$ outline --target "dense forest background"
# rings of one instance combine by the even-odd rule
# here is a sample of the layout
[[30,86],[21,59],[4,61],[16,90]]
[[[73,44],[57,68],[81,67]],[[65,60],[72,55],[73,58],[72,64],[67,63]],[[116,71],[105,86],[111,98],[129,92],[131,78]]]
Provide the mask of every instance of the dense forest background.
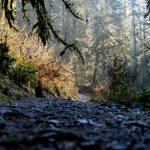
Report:
[[[0,13],[0,45],[1,55],[0,53],[1,62],[0,66],[1,78],[0,86],[1,90],[1,96],[3,93],[3,98],[7,95],[11,95],[12,89],[10,93],[10,83],[8,80],[14,81],[13,90],[16,86],[25,88],[28,92],[33,93],[35,88],[42,87],[44,96],[57,96],[66,98],[79,99],[81,95],[85,95],[89,97],[93,100],[104,100],[108,99],[118,101],[130,101],[144,98],[148,95],[150,95],[150,50],[149,39],[150,41],[149,17],[144,17],[147,12],[146,4],[145,0],[75,0],[71,0],[72,6],[74,11],[77,12],[77,17],[68,12],[62,0],[52,0],[50,6],[48,0],[44,0],[46,10],[52,20],[52,24],[55,28],[55,32],[62,38],[65,43],[69,43],[67,49],[63,43],[53,33],[43,47],[41,39],[38,38],[36,33],[40,34],[40,38],[48,33],[40,27],[41,31],[36,30],[37,14],[29,2],[27,3],[23,10],[21,1],[17,0],[17,2],[13,4],[13,7],[16,12],[15,19],[15,28],[10,28],[3,12]],[[74,45],[74,49],[68,48]]]

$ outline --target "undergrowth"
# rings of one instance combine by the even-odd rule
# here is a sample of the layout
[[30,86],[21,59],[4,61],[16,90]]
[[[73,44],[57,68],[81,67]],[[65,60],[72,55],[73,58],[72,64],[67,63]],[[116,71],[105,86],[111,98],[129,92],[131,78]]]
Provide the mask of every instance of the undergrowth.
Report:
[[110,77],[110,81],[108,82],[100,82],[100,83],[96,85],[92,85],[92,100],[98,100],[102,101],[105,100],[107,101],[120,103],[124,104],[137,103],[142,103],[144,104],[149,103],[150,105],[150,91],[145,89],[144,91],[137,90],[134,86],[134,83],[137,78],[138,77],[133,76],[130,71],[129,68],[124,67],[124,64],[123,59],[119,59],[119,57],[114,56],[114,58],[111,65],[109,66],[109,70],[108,72]]
[[138,93],[137,96],[137,102],[144,103],[149,103],[150,105],[150,90],[145,90],[143,91]]
[[[43,96],[53,96],[57,97],[77,99],[78,95],[78,89],[76,85],[76,78],[72,69],[74,66],[72,61],[68,62],[64,62],[52,49],[47,46],[45,47],[40,43],[38,43],[37,37],[33,36],[26,38],[25,30],[18,33],[9,30],[4,26],[0,40],[0,74],[7,77],[10,82],[15,84],[15,86],[13,85],[5,87],[0,85],[0,99],[6,99],[14,94],[12,87],[18,90],[18,88],[25,88],[29,93],[36,94],[34,89],[40,85],[43,92]],[[142,92],[136,91],[133,86],[136,77],[133,77],[129,69],[125,67],[123,59],[115,55],[108,67],[108,74],[111,80],[107,81],[102,81],[95,85],[90,85],[90,95],[92,100],[100,100],[105,101],[109,100],[113,102],[128,103],[137,101],[142,103],[149,102],[150,96],[150,91],[146,90]],[[4,85],[6,81],[4,79],[3,83]],[[14,96],[16,98],[20,96]],[[19,93],[15,95],[20,95]]]
[[16,84],[16,85],[21,88],[25,88],[29,92],[33,94],[35,94],[35,88],[39,86],[39,82],[40,83],[42,88],[43,94],[43,96],[53,96],[65,98],[69,98],[76,99],[78,94],[78,90],[75,84],[75,78],[71,71],[72,67],[72,62],[62,62],[62,60],[58,55],[54,53],[52,49],[45,47],[40,43],[38,42],[38,38],[34,36],[33,36],[29,38],[25,38],[25,31],[17,33],[5,27],[1,29],[3,30],[1,37],[2,41],[0,47],[0,49],[5,50],[5,52],[1,51],[0,52],[0,58],[2,58],[0,64],[0,73],[3,74],[7,74],[7,77]]

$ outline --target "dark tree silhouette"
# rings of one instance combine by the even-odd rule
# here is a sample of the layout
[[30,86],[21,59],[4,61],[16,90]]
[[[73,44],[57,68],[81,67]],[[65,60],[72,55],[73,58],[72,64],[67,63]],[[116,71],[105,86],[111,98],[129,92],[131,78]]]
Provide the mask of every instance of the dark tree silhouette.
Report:
[[147,17],[150,13],[150,0],[146,0],[147,2],[147,14],[146,12],[145,17]]

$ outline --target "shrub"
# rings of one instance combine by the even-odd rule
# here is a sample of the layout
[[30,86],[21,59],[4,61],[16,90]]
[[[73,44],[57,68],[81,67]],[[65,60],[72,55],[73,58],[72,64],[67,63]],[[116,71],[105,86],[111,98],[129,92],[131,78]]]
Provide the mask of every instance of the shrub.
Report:
[[13,71],[11,75],[11,79],[12,77],[13,79],[14,80],[16,84],[21,85],[26,84],[24,85],[30,84],[32,88],[35,88],[37,85],[37,76],[36,74],[37,70],[33,64],[34,63],[21,61],[20,62],[16,62],[14,65]]
[[135,82],[136,78],[134,75],[133,77],[129,69],[131,68],[127,68],[127,67],[123,59],[122,60],[119,56],[115,55],[113,61],[112,66],[111,64],[109,68],[110,84],[109,86],[110,90],[110,99],[114,101],[123,102],[128,102],[134,100],[135,100],[136,94],[136,93],[133,89],[133,83]]
[[137,96],[137,102],[144,103],[150,103],[150,91],[149,90],[145,90],[143,91],[138,93]]
[[69,68],[69,64],[68,66],[63,64],[64,65],[60,65],[59,62],[47,63],[41,62],[41,64],[39,64],[39,68],[38,77],[41,81],[43,88],[48,90],[51,95],[54,96],[66,98],[70,97],[75,99],[77,95],[77,91],[78,91],[75,85],[75,80],[74,76],[65,69],[65,68]]
[[12,63],[16,60],[14,58],[9,55],[8,54],[9,49],[6,42],[2,43],[0,43],[0,73],[4,74],[8,74],[9,71],[12,65]]
[[117,92],[115,91],[118,91],[118,88],[123,88],[126,84],[130,83],[131,77],[130,79],[130,75],[127,68],[124,65],[124,61],[120,58],[117,56],[115,56],[113,60],[113,62],[111,66],[109,68],[110,84],[110,88],[112,92],[112,94]]
[[[40,81],[42,85],[42,89],[47,93],[54,96],[68,97],[75,98],[77,95],[77,91],[78,91],[75,84],[75,78],[73,73],[70,73],[73,65],[72,64],[74,63],[65,63],[60,60],[57,54],[54,53],[53,49],[48,48],[47,46],[43,47],[42,43],[38,43],[38,38],[35,36],[31,36],[28,38],[26,38],[26,34],[24,30],[22,28],[22,31],[18,33],[8,29],[4,26],[2,28],[3,33],[7,33],[7,42],[9,46],[10,50],[9,54],[10,53],[16,56],[16,62],[13,63],[13,67],[11,71],[10,78],[14,80],[19,86],[26,85],[30,85],[34,88],[38,86],[38,81]],[[33,90],[30,86],[26,86],[29,90],[33,92],[32,90]],[[36,64],[36,66],[34,65],[32,64]]]
[[107,100],[110,94],[110,92],[107,82],[104,81],[96,85],[92,85],[91,87],[92,89],[91,100],[98,100],[102,101]]
[[8,99],[9,98],[0,91],[0,102],[4,101]]
[[112,95],[111,100],[115,101],[119,101],[117,102],[121,101],[120,102],[125,100],[126,98],[126,96],[128,89],[127,85],[121,85],[117,88],[119,89],[116,89],[115,93]]

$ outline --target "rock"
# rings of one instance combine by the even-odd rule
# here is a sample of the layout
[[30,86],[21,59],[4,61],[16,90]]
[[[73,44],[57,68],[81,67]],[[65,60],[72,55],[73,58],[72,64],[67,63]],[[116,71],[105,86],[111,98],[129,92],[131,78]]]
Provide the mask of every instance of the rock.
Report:
[[61,150],[76,150],[77,148],[76,143],[74,142],[70,142],[66,141],[58,144],[58,149]]
[[58,120],[51,119],[47,121],[51,124],[61,124],[62,122]]
[[141,127],[145,128],[143,127],[148,128],[150,129],[150,125],[147,124],[147,123],[140,121],[135,120],[133,121],[128,121],[123,123],[129,126],[134,126]]
[[136,111],[140,111],[144,109],[144,106],[141,104],[137,103],[133,103],[131,107],[132,109]]
[[89,140],[81,142],[81,146],[82,150],[102,150],[103,149],[103,145],[102,141],[99,140],[99,141],[90,140],[88,141]]
[[110,147],[106,149],[113,150],[128,150],[128,146],[126,144],[120,143],[116,141],[113,141],[110,145]]
[[146,144],[150,145],[150,135],[149,137],[145,137],[144,140],[144,144]]
[[145,144],[136,144],[134,147],[135,150],[149,150],[148,147],[147,148]]
[[86,120],[88,119],[79,119],[76,121],[80,124],[85,125],[89,125],[101,127],[102,125],[95,122],[94,122],[90,119]]

